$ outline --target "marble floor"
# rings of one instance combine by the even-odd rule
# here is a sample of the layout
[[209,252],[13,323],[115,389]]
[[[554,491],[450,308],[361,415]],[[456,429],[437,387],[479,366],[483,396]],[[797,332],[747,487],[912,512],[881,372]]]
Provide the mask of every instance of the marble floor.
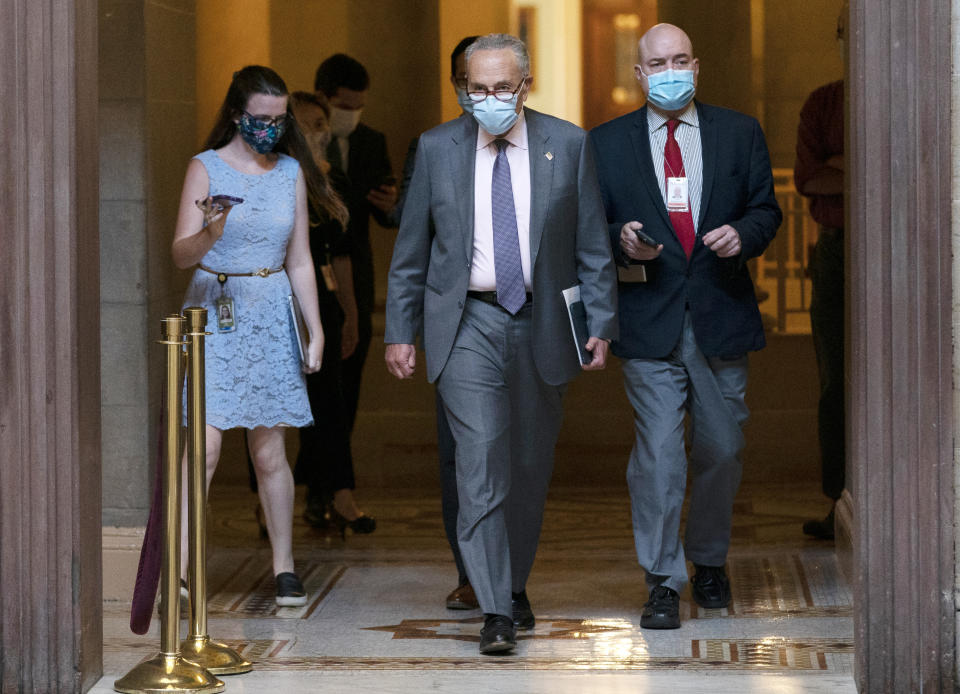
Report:
[[[738,498],[728,567],[735,599],[728,609],[704,610],[682,594],[682,628],[672,631],[641,631],[639,621],[646,591],[633,552],[626,488],[552,488],[548,503],[541,546],[527,590],[538,619],[535,631],[522,635],[515,653],[499,657],[480,656],[477,649],[482,614],[446,610],[442,600],[457,581],[442,532],[438,498],[421,490],[366,491],[361,494],[363,507],[378,519],[378,531],[368,536],[316,531],[295,519],[295,555],[311,600],[303,608],[278,608],[274,606],[267,543],[259,539],[253,513],[256,498],[242,487],[214,484],[210,502],[209,630],[212,637],[232,645],[256,665],[252,673],[223,677],[228,692],[490,692],[546,694],[658,691],[723,693],[854,692],[852,597],[839,572],[832,544],[806,539],[799,530],[802,519],[823,513],[826,509],[813,484],[744,485]],[[159,649],[157,620],[147,636],[135,636],[128,629],[129,603],[105,604],[104,677],[92,691],[109,692],[115,679]]]

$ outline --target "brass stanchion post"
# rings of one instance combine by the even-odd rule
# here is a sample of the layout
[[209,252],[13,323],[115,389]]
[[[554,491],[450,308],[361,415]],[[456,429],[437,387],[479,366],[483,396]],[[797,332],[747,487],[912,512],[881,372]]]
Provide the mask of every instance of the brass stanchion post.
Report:
[[184,320],[182,316],[174,314],[162,319],[163,338],[160,342],[166,346],[166,380],[165,407],[166,443],[163,482],[164,536],[163,540],[161,578],[160,654],[139,664],[123,677],[115,681],[114,690],[128,694],[145,694],[181,692],[200,694],[213,694],[225,691],[224,683],[202,667],[182,657],[179,643],[180,505],[181,465],[179,450],[181,419],[181,382]]
[[208,310],[198,307],[185,308],[187,328],[188,439],[188,507],[190,631],[182,646],[184,657],[202,666],[215,675],[248,673],[252,668],[252,664],[227,645],[213,641],[208,636],[207,613],[206,563],[206,509],[205,368],[204,345]]

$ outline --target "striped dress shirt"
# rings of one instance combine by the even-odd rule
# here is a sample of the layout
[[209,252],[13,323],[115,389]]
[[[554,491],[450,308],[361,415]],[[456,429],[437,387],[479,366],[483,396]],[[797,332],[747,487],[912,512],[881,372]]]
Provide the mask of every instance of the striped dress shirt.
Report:
[[[688,182],[688,192],[695,231],[699,233],[698,225],[702,188],[702,149],[698,115],[694,102],[692,101],[678,119],[680,123],[675,130],[675,136],[680,149]],[[666,118],[648,106],[647,115],[649,139],[655,174],[659,182],[662,197],[666,209],[666,182],[664,174],[664,154],[668,130]]]

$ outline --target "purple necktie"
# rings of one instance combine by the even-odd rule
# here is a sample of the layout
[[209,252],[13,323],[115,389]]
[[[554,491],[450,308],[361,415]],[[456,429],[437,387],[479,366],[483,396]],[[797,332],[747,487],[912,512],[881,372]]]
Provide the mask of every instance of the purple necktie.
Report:
[[526,302],[526,295],[522,271],[517,224],[509,163],[506,154],[507,140],[498,138],[495,142],[498,151],[492,174],[492,214],[495,270],[497,298],[498,303],[511,314],[516,314]]

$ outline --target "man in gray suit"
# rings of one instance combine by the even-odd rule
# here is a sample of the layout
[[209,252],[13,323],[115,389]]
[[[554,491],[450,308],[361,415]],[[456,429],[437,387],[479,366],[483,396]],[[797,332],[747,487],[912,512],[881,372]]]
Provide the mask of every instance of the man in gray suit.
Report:
[[467,572],[485,616],[480,653],[507,651],[516,646],[516,629],[532,629],[535,619],[524,589],[535,555],[562,414],[561,398],[566,384],[581,370],[562,291],[578,284],[587,316],[589,360],[582,369],[604,368],[610,339],[617,338],[615,272],[591,151],[583,130],[571,124],[523,107],[530,85],[529,59],[524,44],[513,36],[493,34],[479,38],[467,51],[468,94],[474,103],[473,118],[458,118],[422,134],[389,275],[385,334],[387,367],[397,378],[411,378],[416,364],[414,341],[422,336],[428,380],[437,384],[455,440],[459,502],[458,537]]

